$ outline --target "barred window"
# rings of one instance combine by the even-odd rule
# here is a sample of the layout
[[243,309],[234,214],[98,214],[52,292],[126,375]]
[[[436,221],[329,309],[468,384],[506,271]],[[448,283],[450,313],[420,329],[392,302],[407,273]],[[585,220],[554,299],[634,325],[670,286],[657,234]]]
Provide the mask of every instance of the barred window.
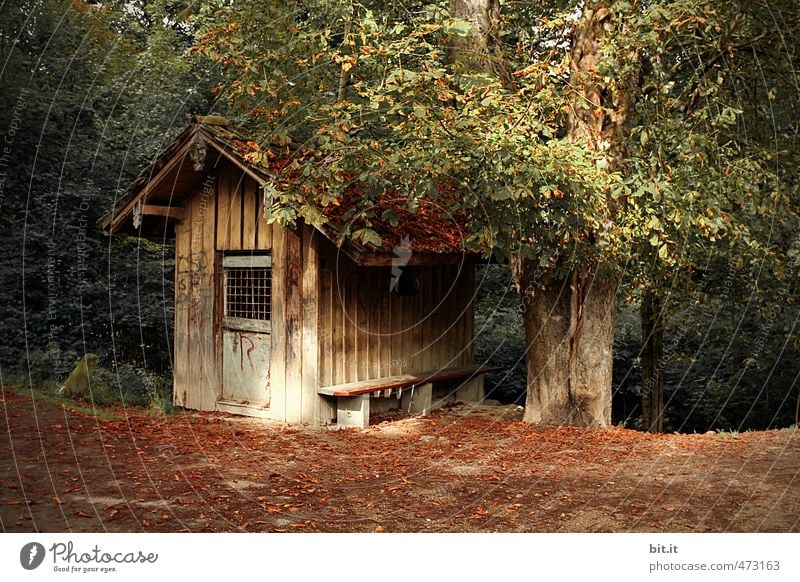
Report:
[[267,255],[248,255],[246,256],[228,256],[223,259],[225,294],[225,316],[235,318],[270,321],[271,293],[271,257]]

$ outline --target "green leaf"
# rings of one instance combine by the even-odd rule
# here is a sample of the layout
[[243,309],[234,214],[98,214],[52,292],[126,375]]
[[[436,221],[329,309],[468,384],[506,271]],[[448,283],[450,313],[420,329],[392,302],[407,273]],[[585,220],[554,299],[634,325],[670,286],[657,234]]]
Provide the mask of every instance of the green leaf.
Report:
[[647,226],[650,230],[654,230],[661,231],[662,227],[661,223],[658,217],[654,216],[650,216]]
[[511,199],[513,196],[513,192],[509,188],[505,187],[499,187],[491,190],[490,196],[492,200],[501,201]]
[[371,244],[377,247],[382,247],[382,240],[378,233],[373,230],[369,228],[364,228],[357,231],[353,233],[353,237],[361,240],[365,244]]
[[399,223],[399,219],[397,215],[392,208],[386,208],[381,215],[382,219],[388,221],[393,228],[397,227]]
[[450,34],[454,34],[458,36],[465,37],[470,33],[472,26],[470,22],[464,20],[458,19],[454,19],[444,26],[445,33]]

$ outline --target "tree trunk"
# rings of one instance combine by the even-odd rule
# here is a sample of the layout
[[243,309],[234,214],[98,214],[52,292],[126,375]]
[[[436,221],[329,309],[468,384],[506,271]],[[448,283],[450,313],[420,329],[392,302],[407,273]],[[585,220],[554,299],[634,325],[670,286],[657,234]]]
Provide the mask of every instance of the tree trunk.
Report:
[[[538,261],[520,253],[511,263],[524,306],[528,387],[524,420],[549,425],[608,426],[611,422],[612,366],[617,278],[600,265],[573,267],[565,278],[557,278],[552,270],[541,279],[534,266]],[[617,84],[613,89],[601,85],[596,69],[602,58],[606,36],[614,33],[615,21],[602,3],[587,0],[572,46],[570,83],[574,90],[566,135],[570,140],[592,151],[599,151],[598,166],[605,171],[614,171],[614,141],[623,134],[630,110],[630,95],[624,84]],[[496,35],[500,16],[500,3],[496,0],[450,0],[451,15],[471,22],[473,28],[468,36],[451,38],[450,63],[468,70],[494,73],[508,87],[513,87],[512,76],[508,73]],[[596,244],[604,244],[616,210],[613,201],[609,199],[599,232],[590,233]]]
[[[607,38],[615,33],[619,26],[603,2],[587,0],[584,5],[581,18],[575,32],[570,54],[570,83],[574,93],[567,121],[567,135],[570,140],[602,154],[598,161],[598,166],[610,172],[616,170],[615,157],[619,141],[625,137],[630,119],[635,88],[639,81],[638,76],[634,72],[638,67],[631,67],[629,74],[610,83],[599,76],[597,69],[603,58]],[[626,58],[634,65],[640,61],[638,53],[632,51]]]
[[495,75],[507,88],[514,85],[513,78],[507,66],[497,34],[500,20],[500,0],[450,0],[450,12],[453,17],[469,22],[472,26],[469,34],[463,37],[454,35],[449,40],[448,60],[450,64],[468,72],[483,72]]
[[[344,60],[341,67],[337,93],[337,101],[342,102],[347,100],[347,92],[351,77],[352,63],[348,60]],[[345,23],[342,47],[346,47],[350,39],[352,26],[352,14]]]
[[522,297],[526,341],[527,393],[524,421],[547,425],[573,425],[591,427],[605,427],[611,425],[611,397],[614,329],[616,310],[616,278],[606,273],[572,271],[566,278],[550,278],[539,282],[530,260],[518,258],[513,263],[514,275]]
[[[602,265],[572,267],[565,279],[546,275],[540,283],[527,258],[518,258],[514,270],[523,302],[527,352],[528,389],[524,420],[549,425],[607,426],[611,424],[613,345],[615,329],[617,276]],[[602,171],[613,172],[616,168],[617,143],[624,137],[630,114],[633,78],[620,79],[616,84],[607,84],[597,73],[608,36],[613,34],[618,24],[602,2],[586,0],[574,37],[570,57],[570,83],[574,92],[567,122],[567,137],[573,142],[598,153],[597,164]],[[604,245],[609,237],[618,203],[608,198],[599,230],[590,234],[594,244]]]
[[664,431],[664,424],[663,369],[664,365],[663,352],[663,340],[664,330],[662,312],[663,304],[657,291],[648,289],[643,295],[641,305],[642,336],[643,340],[642,355],[642,406],[643,428],[652,433],[659,433]]

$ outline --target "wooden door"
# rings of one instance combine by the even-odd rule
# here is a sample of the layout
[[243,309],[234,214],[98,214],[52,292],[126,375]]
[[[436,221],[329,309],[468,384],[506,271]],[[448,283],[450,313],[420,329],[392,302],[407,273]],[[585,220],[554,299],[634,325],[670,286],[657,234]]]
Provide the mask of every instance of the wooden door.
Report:
[[268,408],[270,403],[269,371],[271,336],[271,298],[272,284],[270,255],[262,254],[234,255],[222,257],[223,281],[222,356],[223,376],[221,401],[260,408]]

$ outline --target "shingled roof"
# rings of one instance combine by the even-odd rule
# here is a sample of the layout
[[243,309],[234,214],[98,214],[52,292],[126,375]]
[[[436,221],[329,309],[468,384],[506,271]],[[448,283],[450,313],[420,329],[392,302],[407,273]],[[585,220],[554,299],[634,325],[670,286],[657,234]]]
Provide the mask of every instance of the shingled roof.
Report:
[[[133,218],[137,204],[154,203],[180,210],[184,198],[196,192],[204,176],[222,157],[233,163],[263,187],[275,180],[286,164],[287,156],[271,158],[268,166],[250,161],[247,156],[254,145],[242,129],[232,126],[221,116],[195,116],[192,121],[139,175],[98,222],[98,226],[108,234],[146,234],[139,225],[134,226]],[[337,204],[320,209],[327,222],[313,225],[358,263],[364,265],[390,264],[394,255],[390,250],[399,247],[413,251],[411,264],[446,262],[463,259],[466,254],[463,245],[463,217],[450,215],[443,207],[427,200],[422,200],[416,211],[411,211],[402,192],[390,189],[378,198],[379,211],[390,207],[398,219],[395,226],[379,218],[371,219],[371,227],[382,240],[382,247],[351,240],[343,241],[341,235],[344,218],[361,197],[355,186],[342,193]],[[199,147],[212,150],[212,155],[204,155],[203,167],[199,169],[192,164],[193,150]],[[171,218],[165,215],[160,224],[162,233],[165,221]]]

